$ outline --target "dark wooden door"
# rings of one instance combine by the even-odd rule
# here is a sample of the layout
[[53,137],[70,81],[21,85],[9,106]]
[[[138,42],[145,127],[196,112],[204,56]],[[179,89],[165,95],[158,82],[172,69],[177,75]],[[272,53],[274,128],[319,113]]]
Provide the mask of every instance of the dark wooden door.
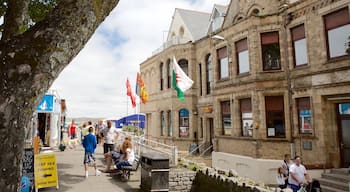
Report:
[[[342,167],[350,167],[350,103],[343,103],[338,105],[339,113],[339,124],[338,122],[339,128],[339,141],[340,151],[341,155]],[[347,106],[349,106],[349,107],[344,107],[344,105]]]

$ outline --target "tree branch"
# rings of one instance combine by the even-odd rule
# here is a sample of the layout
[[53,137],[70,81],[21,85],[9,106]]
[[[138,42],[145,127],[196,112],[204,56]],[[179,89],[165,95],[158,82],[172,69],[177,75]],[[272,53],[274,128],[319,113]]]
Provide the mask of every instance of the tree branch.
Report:
[[15,36],[21,33],[21,28],[26,27],[28,23],[29,19],[28,6],[29,8],[29,0],[9,0],[8,3],[8,8],[6,12],[6,14],[4,18],[4,29],[2,35],[2,41],[5,41],[9,39],[13,36]]

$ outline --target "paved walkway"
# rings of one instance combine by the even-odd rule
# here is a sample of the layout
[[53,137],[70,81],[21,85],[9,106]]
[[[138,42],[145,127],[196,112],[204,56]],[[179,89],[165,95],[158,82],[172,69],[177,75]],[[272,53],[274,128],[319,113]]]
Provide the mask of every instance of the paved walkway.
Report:
[[[85,178],[84,168],[83,163],[83,159],[84,151],[81,144],[74,149],[66,149],[64,152],[56,151],[55,152],[57,160],[57,166],[59,181],[59,189],[51,188],[39,189],[39,191],[49,192],[53,191],[68,192],[77,192],[81,191],[86,192],[101,192],[99,191],[108,192],[139,192],[140,180],[140,166],[137,172],[132,172],[129,182],[122,182],[119,178],[115,177],[111,177],[108,173],[102,173],[101,176],[95,176],[95,172],[93,167],[89,167],[89,177]],[[102,146],[98,146],[96,150],[97,165],[100,170],[104,169]]]

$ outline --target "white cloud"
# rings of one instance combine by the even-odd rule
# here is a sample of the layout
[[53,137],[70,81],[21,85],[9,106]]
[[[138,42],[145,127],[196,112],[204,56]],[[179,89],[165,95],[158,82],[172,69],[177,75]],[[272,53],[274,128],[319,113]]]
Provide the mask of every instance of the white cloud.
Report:
[[[128,77],[133,88],[135,84],[136,73],[139,71],[139,64],[152,55],[152,52],[162,45],[166,31],[168,31],[175,8],[181,8],[200,11],[211,12],[213,7],[214,3],[227,5],[230,0],[203,0],[199,1],[183,0],[129,0],[127,1],[120,1],[118,5],[102,24],[84,48],[74,60],[63,71],[53,84],[51,88],[59,92],[60,97],[66,99],[69,117],[119,117],[136,112],[131,107],[130,100],[126,96],[126,88],[124,83]],[[127,102],[129,110],[127,111]]]

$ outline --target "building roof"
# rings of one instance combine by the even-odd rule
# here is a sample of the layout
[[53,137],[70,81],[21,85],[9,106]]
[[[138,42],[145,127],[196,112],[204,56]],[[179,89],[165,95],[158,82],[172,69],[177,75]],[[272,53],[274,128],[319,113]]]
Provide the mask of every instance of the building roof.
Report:
[[192,35],[194,41],[195,41],[205,36],[206,36],[206,30],[209,23],[211,14],[209,13],[202,12],[189,10],[181,9],[177,8],[176,10],[177,10],[187,28]]

